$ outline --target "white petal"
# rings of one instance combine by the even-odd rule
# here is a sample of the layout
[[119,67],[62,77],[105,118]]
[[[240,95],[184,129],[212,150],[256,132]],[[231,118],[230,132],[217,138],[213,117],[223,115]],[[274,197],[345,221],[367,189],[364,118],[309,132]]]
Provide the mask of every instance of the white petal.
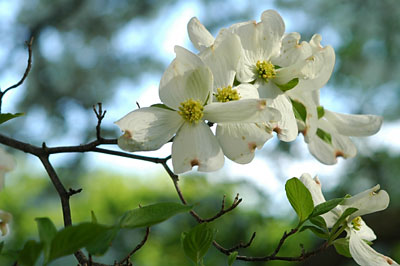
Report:
[[224,157],[219,144],[216,138],[209,127],[204,122],[200,122],[196,124],[185,123],[178,132],[174,139],[172,147],[172,162],[174,171],[177,175],[191,170],[193,166],[198,166],[198,171],[208,172],[211,171],[215,171],[221,168],[224,163]]
[[359,230],[356,230],[357,235],[362,239],[365,240],[369,241],[373,241],[377,238],[373,230],[367,225],[366,224],[363,219],[360,218],[360,223]]
[[326,201],[322,193],[321,185],[320,181],[317,176],[313,179],[310,174],[306,173],[303,173],[300,178],[300,180],[306,187],[310,192],[312,196],[313,200],[315,206],[322,203]]
[[235,34],[222,30],[218,36],[214,44],[208,48],[202,51],[199,55],[211,70],[213,74],[214,78],[214,89],[227,87],[228,86],[232,86],[236,72],[237,67],[242,51],[239,37]]
[[303,77],[299,82],[299,83],[293,90],[305,91],[309,91],[322,88],[328,81],[333,71],[334,66],[335,62],[335,54],[333,48],[330,46],[322,47],[320,44],[321,36],[317,34],[311,38],[310,44],[313,50],[313,55],[306,59],[306,63],[301,70],[301,76]]
[[285,31],[285,26],[284,22],[282,18],[276,11],[272,10],[267,10],[262,13],[261,17],[262,31],[262,36],[260,39],[261,45],[264,49],[265,55],[269,57],[273,56],[279,52],[280,48],[280,42]]
[[360,115],[342,114],[325,110],[325,116],[328,121],[333,125],[340,134],[348,136],[369,136],[374,134],[378,132],[381,127],[383,118],[381,116],[369,115]]
[[280,95],[272,100],[272,104],[270,106],[277,109],[281,114],[281,120],[276,123],[271,123],[270,126],[278,134],[278,138],[283,141],[288,142],[295,140],[298,134],[298,129],[296,120],[293,111],[292,105],[290,101],[286,95]]
[[261,99],[262,98],[267,98],[274,99],[281,95],[285,93],[272,81],[266,82],[262,80],[259,79],[258,78],[254,84],[254,85],[258,90]]
[[181,103],[189,99],[199,100],[203,102],[207,99],[208,95],[212,92],[213,80],[212,74],[210,70],[202,61],[198,56],[181,47],[175,47],[175,49],[177,56],[165,72],[160,82],[159,95],[162,102],[171,108],[178,109]]
[[316,135],[310,139],[308,144],[308,148],[311,154],[323,164],[332,165],[337,163],[336,154],[336,153],[332,145],[329,144],[324,141]]
[[381,186],[377,185],[372,188],[358,194],[350,198],[344,200],[341,205],[342,205],[359,209],[348,218],[351,220],[356,217],[366,214],[372,213],[386,209],[390,201],[389,196],[387,192],[383,190],[378,191]]
[[324,141],[317,135],[315,135],[310,138],[308,147],[311,153],[321,162],[329,165],[337,163],[337,157],[342,157],[346,159],[351,158],[355,156],[357,151],[355,146],[349,137],[341,135],[337,132],[334,127],[327,122],[324,118],[318,119],[318,127],[327,133],[331,135],[332,144],[328,143]]
[[301,103],[305,107],[307,115],[306,116],[306,120],[304,126],[301,131],[301,132],[304,136],[305,142],[308,143],[311,137],[314,136],[317,130],[318,120],[317,106],[312,99],[310,93],[299,93],[295,91],[290,90],[286,94],[293,100]]
[[214,38],[210,33],[199,20],[195,17],[193,17],[189,22],[187,26],[189,37],[192,43],[197,50],[201,51],[211,46],[214,42]]
[[383,255],[377,252],[362,239],[358,236],[355,230],[351,230],[350,235],[349,246],[350,252],[353,258],[359,265],[365,266],[369,266],[400,265],[390,258]]
[[208,104],[204,108],[204,119],[214,123],[227,122],[237,122],[242,123],[251,122],[263,122],[272,120],[274,121],[280,117],[280,113],[275,109],[267,106],[267,99],[244,99],[243,100],[233,101],[222,103],[217,102]]
[[272,134],[268,134],[261,124],[247,123],[219,123],[216,130],[216,135],[224,153],[228,158],[238,163],[245,164],[251,162],[254,157],[255,150],[256,148],[261,149],[265,142],[271,138],[272,138]]
[[253,85],[244,83],[232,88],[237,90],[240,96],[240,99],[256,99],[260,98],[259,95],[257,88]]
[[295,64],[299,61],[304,60],[312,55],[312,49],[309,43],[303,41],[299,45],[300,34],[296,32],[292,32],[284,36],[282,40],[281,52],[278,57],[273,60],[274,64],[283,67],[287,67],[291,65]]
[[[316,175],[313,180],[313,178],[308,173],[304,173],[300,178],[300,180],[307,188],[310,192],[311,193],[314,205],[315,206],[319,204],[323,203],[326,201],[323,194],[321,189],[321,185],[320,181]],[[329,212],[322,215],[321,215],[324,219],[326,223],[328,228],[332,227],[336,222],[340,216],[341,212],[340,208],[336,207]]]
[[181,126],[184,121],[180,115],[176,111],[172,111],[161,108],[153,107],[149,107],[145,108],[141,108],[131,112],[116,122],[115,122],[125,134],[119,138],[118,143],[121,149],[133,152],[134,151],[142,151],[157,150],[171,139]]

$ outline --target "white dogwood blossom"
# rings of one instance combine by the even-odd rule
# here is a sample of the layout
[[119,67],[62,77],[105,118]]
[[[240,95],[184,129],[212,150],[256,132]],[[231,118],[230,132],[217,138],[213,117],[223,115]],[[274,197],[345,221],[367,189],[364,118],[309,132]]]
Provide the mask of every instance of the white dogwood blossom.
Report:
[[[272,10],[262,12],[261,22],[251,21],[234,24],[228,30],[238,35],[241,41],[242,55],[238,65],[236,79],[242,83],[253,83],[258,90],[260,98],[268,98],[272,100],[271,106],[279,110],[282,116],[281,120],[269,124],[269,127],[277,133],[279,138],[284,141],[292,141],[297,137],[298,131],[296,120],[292,109],[291,98],[297,99],[305,99],[299,94],[305,91],[315,90],[325,85],[333,70],[335,55],[331,46],[324,47],[320,46],[321,37],[315,34],[310,42],[303,42],[299,44],[300,36],[297,32],[284,35],[285,27],[283,20],[277,12]],[[207,29],[194,17],[188,24],[189,37],[196,48],[202,51],[213,44],[214,39]],[[308,118],[315,118],[311,115],[316,109],[310,109]]]
[[[381,127],[383,119],[381,116],[371,115],[359,115],[345,114],[333,112],[323,108],[319,103],[319,91],[317,90],[309,94],[308,100],[309,99],[314,102],[313,107],[317,110],[318,118],[313,120],[304,121],[308,126],[308,128],[312,128],[314,130],[302,131],[302,132],[308,145],[309,150],[313,156],[317,158],[322,163],[330,165],[336,163],[338,157],[351,158],[355,156],[357,152],[356,148],[350,137],[359,137],[370,136],[378,132]],[[312,105],[310,102],[306,104]]]
[[175,51],[177,56],[166,70],[160,82],[159,95],[163,105],[156,105],[152,107],[142,108],[131,112],[116,122],[124,133],[118,143],[121,148],[130,151],[141,151],[156,150],[173,138],[172,151],[172,161],[174,172],[178,174],[191,170],[193,166],[198,166],[198,171],[214,171],[222,167],[224,160],[224,156],[217,139],[213,134],[206,121],[214,123],[229,122],[262,122],[268,120],[270,115],[263,111],[266,107],[266,100],[258,99],[249,99],[222,103],[218,102],[212,102],[213,84],[213,77],[211,71],[198,56],[181,47],[176,46]]
[[[389,196],[386,191],[380,189],[379,185],[376,186],[349,198],[345,198],[342,203],[327,213],[321,215],[324,219],[328,228],[332,227],[347,208],[356,208],[357,210],[348,217],[346,230],[349,243],[349,251],[353,258],[359,265],[366,266],[400,265],[388,257],[377,252],[365,242],[375,240],[376,236],[370,227],[368,227],[362,219],[361,216],[367,214],[372,213],[386,209],[389,203]],[[322,193],[320,180],[316,177],[313,179],[308,173],[301,175],[300,179],[310,192],[315,206],[326,201]]]
[[4,184],[5,174],[15,168],[15,161],[13,157],[3,149],[0,146],[0,189],[1,191],[4,186]]
[[[240,84],[235,86],[234,82],[235,78],[237,65],[241,57],[241,44],[238,36],[226,30],[222,30],[218,35],[212,45],[202,50],[199,55],[200,57],[211,70],[214,78],[213,95],[213,100],[217,102],[229,102],[246,99],[259,99],[258,90],[251,84]],[[238,163],[249,163],[254,157],[256,147],[261,148],[268,139],[272,138],[272,134],[268,130],[266,123],[222,123],[217,124],[216,133],[217,137],[225,156]],[[265,122],[278,122],[281,118],[281,114],[277,109],[269,107],[271,100],[267,99],[267,107],[263,110],[266,118]]]

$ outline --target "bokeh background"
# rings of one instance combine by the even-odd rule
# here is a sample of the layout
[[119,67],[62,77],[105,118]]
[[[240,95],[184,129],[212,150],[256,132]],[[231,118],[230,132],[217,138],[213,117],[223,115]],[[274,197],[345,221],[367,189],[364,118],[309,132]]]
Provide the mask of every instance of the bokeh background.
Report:
[[[25,116],[0,126],[1,133],[37,145],[45,141],[49,146],[85,143],[95,137],[96,120],[91,107],[101,101],[107,112],[103,127],[103,137],[116,138],[121,133],[113,122],[136,107],[136,101],[143,107],[159,102],[157,90],[162,72],[174,57],[173,45],[181,45],[195,52],[187,36],[186,25],[191,17],[197,16],[215,36],[220,28],[236,22],[252,19],[258,20],[263,9],[276,9],[286,22],[286,32],[300,32],[303,40],[309,40],[314,33],[321,33],[324,45],[332,45],[336,52],[336,65],[331,79],[321,91],[322,104],[330,110],[349,113],[375,114],[384,116],[384,125],[376,136],[355,140],[359,151],[356,158],[345,161],[340,159],[336,166],[323,166],[310,155],[301,136],[294,143],[284,143],[274,140],[267,142],[251,164],[244,166],[227,162],[223,170],[206,175],[195,173],[184,174],[181,179],[184,194],[201,215],[210,216],[217,212],[224,193],[231,200],[239,192],[244,202],[234,211],[213,223],[218,231],[216,239],[229,248],[241,240],[247,241],[254,230],[258,234],[251,248],[241,251],[248,255],[266,255],[274,249],[282,233],[295,225],[295,215],[284,195],[284,183],[289,178],[306,172],[319,175],[328,198],[358,193],[378,183],[390,194],[391,204],[387,210],[363,217],[378,237],[374,245],[375,249],[400,261],[400,104],[400,3],[396,0],[311,1],[289,0],[264,1],[206,0],[117,0],[0,0],[0,87],[5,89],[19,80],[26,66],[27,52],[24,42],[34,35],[32,71],[24,85],[6,94],[2,112],[25,112]],[[115,157],[93,154],[69,154],[50,157],[67,188],[83,188],[83,192],[71,198],[73,222],[89,221],[92,209],[101,223],[110,224],[126,210],[161,201],[178,201],[173,185],[161,166]],[[9,149],[16,157],[18,168],[7,176],[5,189],[0,192],[0,208],[13,213],[12,233],[5,239],[7,247],[21,248],[25,240],[37,238],[35,217],[49,216],[61,229],[62,221],[59,199],[37,158]],[[134,265],[191,265],[181,249],[180,238],[182,231],[187,231],[196,223],[188,214],[181,214],[162,224],[153,227],[148,243],[134,255]],[[108,253],[97,261],[111,264],[114,260],[123,258],[142,238],[144,230],[121,232]],[[235,265],[356,265],[352,260],[339,256],[331,249],[301,263],[270,262],[266,263],[251,263],[235,262]],[[322,243],[310,233],[304,232],[290,240],[282,250],[282,255],[299,255],[301,242],[308,250]],[[205,259],[205,265],[226,265],[226,257],[211,248]],[[52,265],[76,265],[72,256],[55,261]],[[161,151],[143,154],[155,156],[169,155],[169,145]]]

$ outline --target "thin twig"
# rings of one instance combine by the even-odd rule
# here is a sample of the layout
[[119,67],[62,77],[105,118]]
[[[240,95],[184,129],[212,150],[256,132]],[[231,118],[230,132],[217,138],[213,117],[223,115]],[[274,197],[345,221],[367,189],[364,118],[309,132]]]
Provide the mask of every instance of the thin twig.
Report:
[[28,75],[31,69],[32,63],[32,46],[34,38],[33,35],[27,43],[26,41],[26,44],[28,48],[28,59],[26,68],[24,73],[20,81],[13,85],[9,87],[5,90],[2,92],[0,92],[0,113],[1,111],[2,101],[3,97],[6,93],[12,89],[19,87],[24,82]]
[[129,261],[130,257],[136,252],[143,247],[147,240],[149,236],[150,231],[150,227],[148,227],[147,226],[145,235],[143,239],[128,255],[118,263],[122,265],[124,264],[124,263]]
[[102,139],[101,134],[101,123],[106,114],[106,110],[103,111],[102,108],[102,103],[98,103],[98,109],[96,109],[96,106],[93,106],[93,110],[96,116],[97,120],[96,130],[96,134],[97,140],[98,140]]

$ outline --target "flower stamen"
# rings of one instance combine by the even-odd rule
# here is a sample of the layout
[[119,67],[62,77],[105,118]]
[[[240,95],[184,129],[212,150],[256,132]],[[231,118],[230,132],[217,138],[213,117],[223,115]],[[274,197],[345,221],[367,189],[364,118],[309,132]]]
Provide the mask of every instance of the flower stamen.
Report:
[[184,119],[190,123],[195,122],[193,123],[198,123],[198,121],[200,121],[203,116],[203,112],[204,108],[201,102],[197,100],[189,99],[186,101],[181,103],[181,105],[179,108],[178,114],[180,114]]
[[354,229],[358,231],[360,230],[361,226],[361,221],[362,221],[360,216],[359,216],[355,218],[354,218],[351,223]]
[[229,85],[229,86],[222,88],[218,88],[216,94],[214,94],[218,102],[226,102],[238,100],[240,99],[240,96],[237,90],[236,89],[232,89],[232,86]]
[[259,78],[265,80],[263,81],[268,82],[268,80],[275,77],[276,76],[276,72],[275,67],[270,61],[262,61],[262,63],[259,59],[256,64],[256,70]]

